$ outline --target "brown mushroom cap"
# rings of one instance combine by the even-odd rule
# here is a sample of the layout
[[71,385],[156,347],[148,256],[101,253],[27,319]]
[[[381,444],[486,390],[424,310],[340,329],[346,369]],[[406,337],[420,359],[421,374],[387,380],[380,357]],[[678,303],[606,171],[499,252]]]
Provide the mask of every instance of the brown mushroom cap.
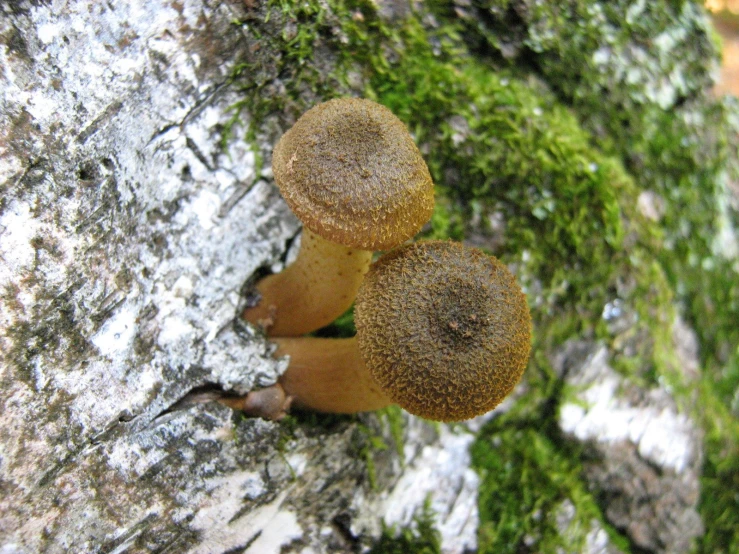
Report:
[[293,127],[285,133],[274,148],[272,165],[275,180],[289,206],[308,228],[328,240],[347,246],[369,250],[383,250],[391,248],[415,235],[430,218],[433,210],[433,183],[426,164],[403,123],[388,109],[369,100],[345,98],[332,100],[315,106],[300,117]]
[[426,418],[441,421],[457,421],[471,418],[493,409],[516,386],[527,364],[530,350],[531,320],[525,296],[509,270],[497,259],[478,250],[450,242],[430,241],[403,246],[381,257],[372,267],[359,291],[355,309],[355,321],[360,352],[371,376],[392,400],[411,413]]

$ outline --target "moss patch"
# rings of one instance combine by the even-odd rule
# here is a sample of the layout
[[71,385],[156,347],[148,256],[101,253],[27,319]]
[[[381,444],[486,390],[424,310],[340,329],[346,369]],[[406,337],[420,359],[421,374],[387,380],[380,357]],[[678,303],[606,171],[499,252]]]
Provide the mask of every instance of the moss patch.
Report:
[[435,528],[435,515],[430,506],[429,500],[415,515],[411,524],[401,528],[394,526],[388,526],[383,523],[383,530],[380,538],[369,551],[370,554],[439,554],[441,550],[441,538],[439,533]]
[[[533,427],[485,430],[472,447],[473,461],[483,480],[479,496],[479,504],[481,524],[479,530],[479,553],[553,552],[557,546],[569,552],[583,551],[586,536],[591,527],[591,521],[600,517],[599,510],[580,478],[581,469],[577,461],[577,453],[570,457],[555,443]],[[574,517],[569,521],[561,522],[564,503],[574,505]]]

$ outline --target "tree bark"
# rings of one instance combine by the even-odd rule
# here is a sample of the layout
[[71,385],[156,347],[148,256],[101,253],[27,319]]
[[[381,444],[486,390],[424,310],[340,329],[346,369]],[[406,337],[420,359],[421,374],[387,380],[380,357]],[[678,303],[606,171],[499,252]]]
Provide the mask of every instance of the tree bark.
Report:
[[[222,392],[240,394],[275,383],[288,361],[273,357],[274,346],[237,316],[244,311],[246,285],[263,269],[280,270],[301,227],[273,186],[269,165],[272,147],[303,106],[336,94],[362,95],[368,80],[367,67],[343,67],[342,78],[335,78],[341,46],[350,42],[331,10],[340,3],[295,2],[282,20],[288,3],[249,0],[132,0],[127,2],[15,0],[0,5],[0,526],[0,553],[71,552],[362,552],[384,533],[382,522],[408,525],[429,502],[445,553],[463,553],[477,547],[479,476],[471,469],[469,447],[485,418],[460,426],[433,425],[399,412],[332,417],[303,414],[282,423],[246,418],[212,399]],[[449,113],[436,132],[496,187],[512,175],[486,175],[488,159],[475,146],[516,157],[509,144],[472,127],[478,116],[520,111],[522,155],[509,166],[532,172],[521,177],[533,199],[525,207],[543,230],[587,194],[558,172],[560,155],[596,171],[589,144],[568,151],[570,138],[536,126],[566,118],[577,143],[638,134],[640,118],[701,102],[715,62],[707,20],[697,3],[682,2],[683,19],[666,17],[668,31],[654,38],[647,28],[623,32],[624,45],[615,44],[616,8],[595,1],[545,5],[527,0],[472,3],[460,0],[442,6],[469,36],[457,41],[486,68],[501,63],[499,105],[469,105],[471,118]],[[515,396],[534,391],[529,424],[546,387],[546,433],[584,446],[590,454],[581,477],[608,524],[640,550],[659,552],[686,552],[703,529],[697,508],[702,434],[660,383],[654,393],[625,380],[609,364],[609,351],[584,330],[583,336],[535,354],[539,364],[550,354],[558,387],[524,382]],[[390,24],[414,17],[404,43],[390,32],[376,43],[376,66],[384,71],[410,52],[419,28],[429,32],[429,50],[446,56],[438,19],[420,3],[380,0],[353,12],[343,4],[345,25],[364,21],[366,11]],[[506,223],[503,210],[489,215],[489,230],[478,221],[464,222],[467,240],[495,250],[505,243]],[[615,323],[602,315],[613,341],[652,340],[636,333],[636,314],[620,305]],[[534,309],[555,313],[563,293],[527,276]],[[592,517],[584,533],[586,552],[617,552],[599,519]],[[578,526],[574,497],[562,499],[553,517],[562,538]],[[461,164],[438,168],[453,196],[468,194],[479,184],[460,182]],[[326,18],[305,55],[300,27],[317,5]],[[658,223],[667,201],[646,189],[638,199],[643,216]],[[677,354],[691,374],[698,373],[697,347]],[[600,244],[586,223],[602,216],[593,212],[573,230]],[[649,5],[636,1],[623,17],[647,18]],[[559,407],[555,391],[569,386],[578,392]],[[255,91],[285,106],[263,110]],[[448,91],[426,90],[420,74],[418,90],[432,100]],[[537,550],[539,537],[526,535],[520,547]],[[547,203],[557,185],[572,191]],[[298,78],[310,69],[318,76],[315,84]],[[261,37],[283,37],[284,49]],[[630,170],[637,172],[643,160],[635,154]],[[561,102],[553,118],[546,103]],[[677,462],[668,455],[671,448],[684,454]],[[419,147],[428,153],[436,136]]]

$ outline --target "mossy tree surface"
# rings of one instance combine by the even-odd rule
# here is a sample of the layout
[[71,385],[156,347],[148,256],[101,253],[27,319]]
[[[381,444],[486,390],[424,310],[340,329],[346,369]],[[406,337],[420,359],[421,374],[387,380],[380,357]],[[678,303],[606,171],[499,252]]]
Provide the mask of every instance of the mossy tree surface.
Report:
[[[708,91],[719,56],[718,42],[700,3],[676,0],[641,2],[491,0],[465,5],[435,0],[415,9],[365,1],[332,0],[328,2],[270,2],[264,10],[284,30],[263,38],[282,48],[285,57],[267,65],[256,58],[241,66],[253,72],[271,68],[262,83],[245,90],[244,102],[258,121],[278,112],[293,118],[314,102],[343,94],[363,95],[384,104],[409,125],[428,162],[437,187],[437,208],[425,237],[463,239],[479,233],[496,246],[495,254],[514,266],[529,295],[535,327],[535,345],[527,377],[532,393],[505,420],[512,430],[489,426],[480,435],[474,459],[484,478],[481,495],[481,551],[517,550],[524,534],[504,524],[513,517],[555,546],[561,546],[546,519],[531,518],[537,509],[568,499],[576,504],[583,533],[592,517],[601,518],[553,424],[561,389],[547,362],[547,354],[573,335],[610,340],[601,316],[605,304],[618,298],[639,315],[637,326],[650,338],[637,355],[627,355],[611,344],[615,365],[647,386],[665,381],[688,398],[687,386],[677,369],[669,328],[675,305],[695,327],[701,343],[700,418],[707,433],[702,514],[707,529],[698,549],[707,553],[739,550],[739,510],[733,493],[739,486],[739,427],[737,423],[739,375],[739,285],[735,230],[739,224],[735,188],[739,173],[739,107],[734,99],[713,99]],[[641,192],[656,193],[663,204],[657,218],[649,219],[636,208]],[[498,467],[501,461],[486,454],[493,439],[504,445],[515,467]],[[515,495],[506,493],[510,472],[542,477],[517,480]],[[331,69],[313,64],[316,52],[330,52]],[[341,334],[353,325],[349,314],[334,331]],[[521,495],[530,500],[515,508],[511,503]]]
[[435,528],[435,515],[431,509],[428,500],[414,516],[411,525],[400,529],[383,525],[383,531],[380,538],[369,551],[369,554],[404,554],[408,553],[421,554],[439,554],[441,550],[441,542],[439,533]]

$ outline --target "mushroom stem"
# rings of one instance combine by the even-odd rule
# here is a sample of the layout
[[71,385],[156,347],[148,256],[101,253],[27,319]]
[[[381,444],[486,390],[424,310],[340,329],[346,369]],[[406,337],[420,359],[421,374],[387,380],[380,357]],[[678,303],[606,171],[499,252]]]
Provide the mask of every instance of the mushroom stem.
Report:
[[348,309],[353,302],[364,275],[368,271],[372,256],[372,251],[343,246],[325,239],[304,226],[298,258],[281,273],[268,276],[257,283],[256,287],[262,297],[259,305],[244,310],[242,317],[250,322],[264,327],[269,336],[299,336],[329,324]]
[[279,381],[287,395],[293,397],[293,405],[304,408],[322,412],[337,413],[353,413],[377,410],[393,403],[380,389],[369,374],[361,357],[356,338],[337,339],[323,338],[281,338],[273,340],[279,347],[275,355],[290,355],[290,365]]

